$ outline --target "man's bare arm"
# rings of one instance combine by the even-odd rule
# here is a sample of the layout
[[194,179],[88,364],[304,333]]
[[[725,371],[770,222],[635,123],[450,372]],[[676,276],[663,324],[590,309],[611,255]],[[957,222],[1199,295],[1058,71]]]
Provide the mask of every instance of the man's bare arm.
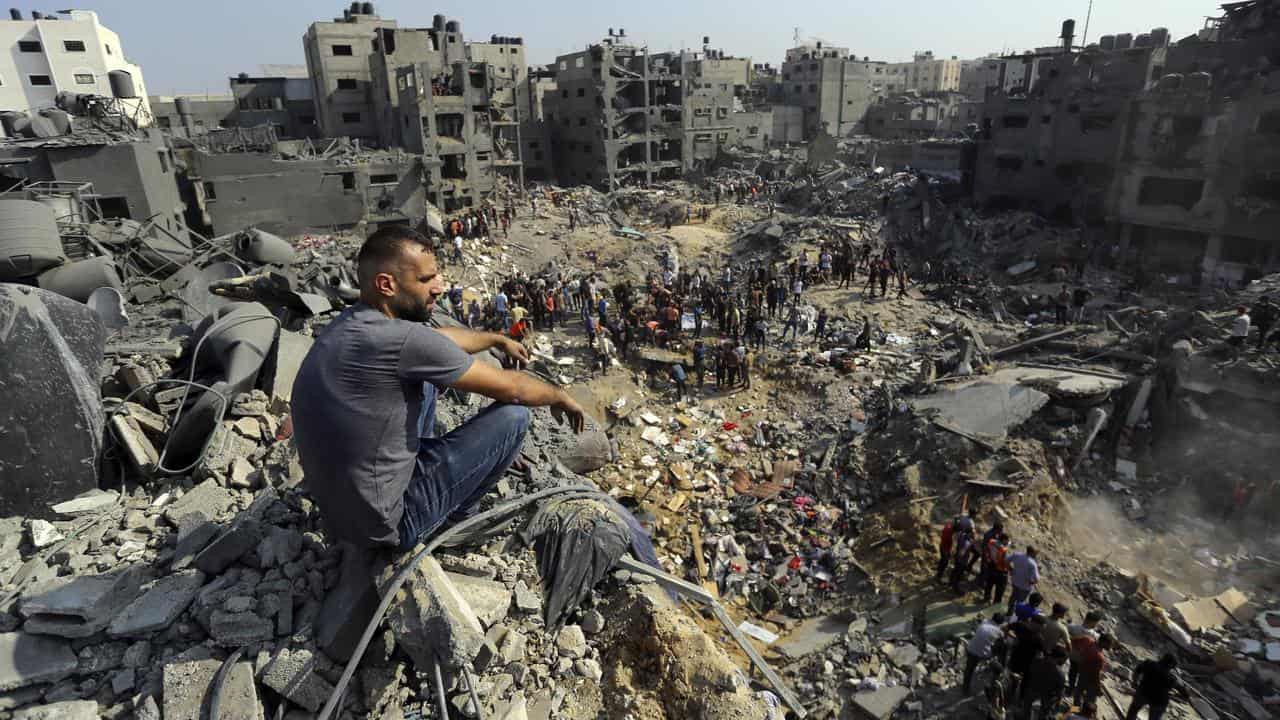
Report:
[[484,362],[474,362],[468,370],[450,386],[460,390],[477,393],[501,402],[532,407],[549,406],[556,412],[563,412],[568,418],[570,425],[575,432],[581,432],[584,425],[584,410],[564,391],[521,372],[498,369]]
[[499,333],[485,332],[450,326],[435,329],[469,354],[485,351],[494,348],[499,348],[512,358],[525,362],[529,362],[530,358],[527,350],[523,345]]
[[468,353],[475,353],[484,351],[500,345],[505,338],[499,333],[477,331],[467,328],[448,326],[435,328],[440,333],[452,341]]

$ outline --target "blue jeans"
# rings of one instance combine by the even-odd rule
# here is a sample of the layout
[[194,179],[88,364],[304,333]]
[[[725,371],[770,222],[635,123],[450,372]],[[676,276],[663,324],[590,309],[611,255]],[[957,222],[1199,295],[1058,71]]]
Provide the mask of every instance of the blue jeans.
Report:
[[526,407],[495,402],[467,421],[442,437],[434,437],[434,420],[437,391],[434,385],[424,383],[424,400],[418,423],[419,445],[414,475],[404,495],[404,512],[398,526],[401,551],[407,551],[432,534],[449,518],[462,519],[472,512],[479,501],[499,480],[518,455],[531,420],[530,411]]

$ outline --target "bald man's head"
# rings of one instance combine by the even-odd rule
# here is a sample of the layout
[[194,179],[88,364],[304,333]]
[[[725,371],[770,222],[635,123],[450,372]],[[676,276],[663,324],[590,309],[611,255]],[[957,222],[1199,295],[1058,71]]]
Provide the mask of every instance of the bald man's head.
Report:
[[436,298],[445,291],[444,284],[430,243],[423,235],[405,227],[393,226],[379,230],[369,237],[359,251],[357,262],[362,301],[392,317],[418,322],[428,321]]

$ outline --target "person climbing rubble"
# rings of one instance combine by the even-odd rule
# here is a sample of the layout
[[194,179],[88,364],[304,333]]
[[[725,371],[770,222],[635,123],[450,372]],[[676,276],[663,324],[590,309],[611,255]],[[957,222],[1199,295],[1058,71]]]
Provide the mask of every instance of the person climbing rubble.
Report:
[[1147,720],[1160,720],[1166,711],[1172,695],[1177,694],[1189,701],[1189,696],[1177,673],[1178,659],[1171,653],[1166,653],[1158,660],[1145,660],[1132,671],[1135,690],[1131,703],[1126,712],[1125,720],[1137,720],[1142,709],[1147,708]]
[[[584,410],[566,393],[520,372],[501,370],[470,355],[496,349],[521,362],[530,359],[525,347],[505,336],[454,327],[429,328],[425,325],[445,285],[429,241],[416,232],[399,226],[381,229],[366,239],[357,256],[361,298],[326,327],[302,362],[293,389],[293,426],[306,485],[333,537],[364,547],[394,547],[405,552],[438,529],[447,519],[465,517],[517,458],[530,421],[529,407],[548,406],[566,418],[576,433],[584,427]],[[441,387],[484,395],[497,401],[442,437],[434,436],[435,400]]]
[[973,637],[966,643],[966,660],[963,672],[962,689],[964,695],[968,696],[971,691],[972,679],[976,669],[981,663],[988,661],[995,657],[1003,654],[1003,648],[997,649],[997,645],[1001,643],[1004,633],[1002,627],[1005,621],[1005,615],[997,613],[989,619],[984,619],[975,630]]

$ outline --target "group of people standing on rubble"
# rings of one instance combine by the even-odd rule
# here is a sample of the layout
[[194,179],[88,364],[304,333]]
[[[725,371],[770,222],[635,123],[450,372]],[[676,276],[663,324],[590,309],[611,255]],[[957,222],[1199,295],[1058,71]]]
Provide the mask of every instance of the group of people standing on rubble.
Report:
[[[981,535],[971,515],[963,514],[944,524],[939,535],[939,558],[934,579],[947,583],[958,595],[968,591],[980,594],[984,605],[1004,608],[979,624],[965,646],[965,662],[962,674],[962,690],[966,698],[971,692],[973,679],[979,667],[988,666],[992,679],[987,689],[988,698],[1016,711],[1013,716],[1022,720],[1057,718],[1059,704],[1066,699],[1073,708],[1071,717],[1094,718],[1104,689],[1102,683],[1110,652],[1118,645],[1113,634],[1103,627],[1103,613],[1089,609],[1073,623],[1069,606],[1056,601],[1045,615],[1037,548],[1029,545],[1016,552],[1002,521],[996,520]],[[1136,720],[1144,707],[1149,720],[1161,720],[1174,693],[1187,694],[1177,676],[1177,657],[1168,653],[1159,660],[1140,663],[1134,671],[1135,692],[1125,720]],[[1012,589],[1006,606],[1004,596],[1007,587]]]

